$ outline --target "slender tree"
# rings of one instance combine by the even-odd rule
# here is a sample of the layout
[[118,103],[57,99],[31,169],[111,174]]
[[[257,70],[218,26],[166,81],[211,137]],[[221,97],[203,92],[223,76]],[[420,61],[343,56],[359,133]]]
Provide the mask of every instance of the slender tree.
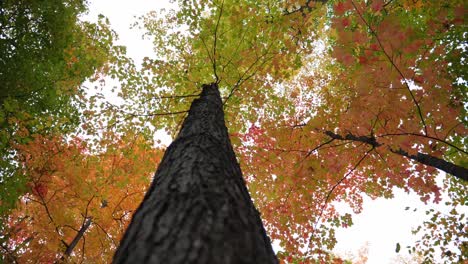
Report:
[[217,83],[203,85],[201,96],[192,103],[189,113],[183,124],[178,136],[168,148],[156,173],[152,184],[131,222],[114,257],[114,263],[278,263],[261,221],[260,216],[253,204],[244,181],[227,133],[222,105]]

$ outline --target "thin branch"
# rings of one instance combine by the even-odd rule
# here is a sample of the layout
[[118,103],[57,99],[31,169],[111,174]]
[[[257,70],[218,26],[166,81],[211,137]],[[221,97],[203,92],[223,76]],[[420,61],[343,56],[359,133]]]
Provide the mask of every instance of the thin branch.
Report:
[[133,195],[135,195],[143,192],[141,191],[137,192],[133,192],[126,195],[122,197],[119,201],[115,206],[112,212],[112,217],[117,211],[117,209],[124,200],[129,197]]
[[[259,56],[257,58],[244,72],[240,77],[231,90],[229,94],[226,98],[223,103],[223,107],[225,105],[227,101],[231,98],[235,91],[246,81],[253,77],[256,73],[256,71],[252,72],[251,74],[244,78],[247,74],[262,58],[267,56],[269,47],[266,53]],[[264,65],[268,60],[269,59],[265,59],[259,66],[259,67]]]
[[459,125],[463,125],[463,124],[462,122],[458,122],[458,123],[448,130],[444,138],[444,141],[448,136],[449,138],[449,136],[455,128],[459,126]]
[[221,4],[220,11],[215,28],[214,34],[213,51],[213,61],[212,59],[213,65],[213,69],[217,85],[220,82],[219,78],[217,74],[216,67],[216,53],[217,39],[217,35],[221,17],[223,12],[224,4],[224,0],[223,0]]
[[102,232],[111,240],[115,247],[117,244],[115,240],[114,240],[112,236],[108,234],[108,233],[101,225],[96,222],[94,222],[95,225],[100,229],[101,229]]
[[383,134],[376,136],[379,137],[398,136],[413,136],[426,138],[434,140],[440,142],[449,146],[465,154],[468,154],[468,152],[456,146],[451,143],[441,139],[434,137],[426,135],[415,133],[386,133],[388,134]]
[[179,95],[172,95],[154,96],[150,95],[149,98],[141,102],[146,103],[152,100],[156,100],[171,99],[183,99],[188,98],[199,97],[200,95],[198,92],[197,94]]
[[89,201],[88,202],[85,209],[85,213],[83,217],[84,217],[83,220],[82,225],[84,225],[86,220],[88,217],[88,210],[90,205],[92,201],[96,196],[97,195],[93,195]]
[[145,117],[164,116],[182,114],[188,112],[188,110],[172,112],[162,113],[156,113],[158,112],[150,113],[144,113],[128,112],[124,110],[120,109],[115,105],[111,103],[107,102],[104,102],[112,108],[126,115],[133,117]]
[[201,35],[200,38],[205,49],[210,60],[213,66],[214,64],[215,66],[215,63],[212,57],[209,49],[203,37]]
[[336,139],[332,138],[331,139],[327,141],[320,144],[313,149],[308,151],[308,152],[304,159],[308,158],[313,152],[328,144],[329,144],[335,140]]
[[237,46],[236,47],[236,48],[232,54],[232,55],[228,61],[223,65],[221,65],[221,66],[223,70],[231,63],[234,58],[239,56],[238,53],[239,50],[241,45],[245,38],[246,32],[248,31],[244,30],[243,29],[241,37]]
[[[57,233],[57,235],[61,236],[61,232],[60,232],[59,228],[53,219],[48,207],[42,195],[40,194],[39,193],[40,200],[41,198],[41,203],[45,209],[46,211],[46,213],[50,221],[54,226],[55,230]],[[62,239],[61,238],[61,243],[66,247],[70,246]]]
[[417,111],[423,125],[424,131],[425,134],[428,135],[427,127],[425,122],[423,116],[421,108],[414,95],[410,88],[408,83],[405,77],[398,67],[396,65],[393,60],[386,51],[383,46],[376,32],[364,18],[355,4],[354,1],[351,1],[352,4],[357,13],[360,18],[365,24],[371,32],[372,35],[374,36],[382,51],[385,56],[396,70],[402,79],[413,101],[417,108]]
[[327,194],[322,205],[320,214],[316,221],[315,221],[313,230],[311,235],[309,239],[309,244],[310,244],[318,223],[322,217],[324,212],[324,210],[334,190],[350,175],[355,171],[362,162],[374,148],[373,146],[372,148],[367,151],[366,152],[358,161],[353,167],[353,168],[346,173],[336,184],[334,184]]
[[71,229],[76,232],[80,231],[79,230],[72,226],[67,224],[67,225],[62,226],[65,227],[66,227]]

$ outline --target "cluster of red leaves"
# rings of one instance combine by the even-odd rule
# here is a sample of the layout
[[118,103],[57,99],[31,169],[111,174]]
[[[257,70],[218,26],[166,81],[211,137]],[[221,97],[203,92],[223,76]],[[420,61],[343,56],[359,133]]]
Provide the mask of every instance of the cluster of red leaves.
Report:
[[[467,135],[467,130],[460,122],[459,117],[463,108],[456,96],[453,77],[448,73],[447,44],[439,40],[464,23],[463,5],[448,6],[441,3],[428,3],[421,5],[420,1],[405,1],[403,5],[381,1],[358,1],[346,0],[335,2],[330,35],[333,40],[333,48],[329,58],[333,63],[325,65],[332,75],[324,77],[323,72],[318,69],[302,74],[292,81],[291,100],[300,110],[283,122],[263,116],[240,137],[246,144],[238,146],[237,150],[241,155],[241,164],[255,202],[262,212],[262,217],[273,239],[279,239],[288,257],[300,259],[328,258],[326,249],[332,249],[335,243],[334,228],[352,225],[350,217],[336,212],[332,201],[345,201],[358,213],[362,208],[363,196],[392,198],[394,187],[417,193],[424,202],[440,202],[442,189],[435,183],[437,172],[435,168],[423,165],[393,152],[401,149],[411,154],[424,153],[441,159],[450,147],[449,137]],[[364,136],[376,140],[379,144],[375,146],[358,141],[333,139],[326,135],[327,131],[342,135]],[[451,16],[447,16],[448,9],[454,11]],[[418,16],[425,18],[416,23]],[[303,105],[310,106],[305,112]]]

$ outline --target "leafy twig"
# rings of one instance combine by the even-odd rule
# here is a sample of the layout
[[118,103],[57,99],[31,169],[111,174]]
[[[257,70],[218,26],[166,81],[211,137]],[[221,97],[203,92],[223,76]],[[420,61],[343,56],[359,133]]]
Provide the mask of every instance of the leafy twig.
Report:
[[382,51],[385,56],[398,73],[402,79],[404,83],[406,88],[410,95],[413,101],[417,108],[417,111],[423,125],[425,135],[428,135],[428,132],[426,124],[424,120],[421,108],[414,95],[410,88],[406,78],[405,77],[401,71],[396,65],[393,60],[386,51],[383,46],[376,32],[364,18],[355,4],[354,1],[351,1],[352,4],[357,13],[360,18],[365,24],[370,31],[373,36],[374,36]]

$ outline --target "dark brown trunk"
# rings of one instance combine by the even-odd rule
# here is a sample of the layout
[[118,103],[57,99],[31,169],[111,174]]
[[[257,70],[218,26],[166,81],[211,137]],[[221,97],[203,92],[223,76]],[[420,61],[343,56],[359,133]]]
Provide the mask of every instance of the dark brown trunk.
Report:
[[114,263],[163,263],[167,264],[184,263],[221,263],[225,264],[250,263],[278,263],[258,213],[252,202],[244,181],[227,133],[220,95],[216,84],[203,85],[201,97],[193,102],[188,116],[184,122],[178,136],[168,148],[158,169],[152,184],[131,222],[114,257]]

